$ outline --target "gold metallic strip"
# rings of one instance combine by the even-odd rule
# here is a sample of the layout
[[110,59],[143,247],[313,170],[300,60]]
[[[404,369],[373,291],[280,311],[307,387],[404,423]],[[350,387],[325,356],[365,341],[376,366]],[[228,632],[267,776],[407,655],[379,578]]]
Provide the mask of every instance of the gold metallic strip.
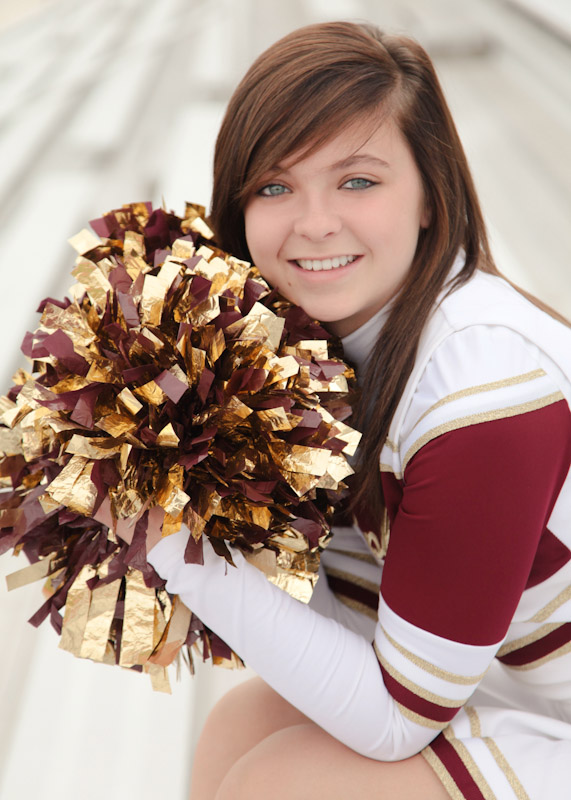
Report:
[[570,641],[548,654],[532,662],[520,665],[516,665],[504,664],[504,666],[512,670],[523,671],[527,671],[538,668],[547,663],[571,652],[571,641]]
[[549,618],[553,612],[570,599],[571,599],[571,586],[568,586],[548,604],[533,616],[530,621],[533,622],[542,622]]
[[172,694],[167,668],[147,661],[143,666],[143,670],[150,675],[152,688],[155,691]]
[[121,584],[121,578],[106,584],[100,585],[92,590],[88,616],[83,633],[83,639],[79,654],[81,658],[87,658],[100,663],[105,659],[110,630],[116,608],[119,591]]
[[546,373],[541,367],[530,372],[509,378],[475,386],[452,393],[440,399],[427,410],[419,419],[417,423],[437,408],[461,398],[481,393],[524,383],[544,376]]
[[463,741],[455,737],[449,726],[443,733],[447,739],[456,751],[461,760],[473,779],[485,800],[497,800],[496,796],[488,784],[476,762]]
[[95,569],[89,565],[85,565],[70,587],[67,596],[63,624],[59,647],[79,657],[83,641],[85,627],[87,623],[91,598],[91,592],[87,585],[87,581],[93,578],[97,574]]
[[412,711],[397,701],[395,701],[396,704],[403,716],[421,726],[436,730],[441,731],[446,722],[441,722],[432,720]]
[[329,546],[327,548],[327,552],[333,552],[357,560],[379,567],[378,561],[372,555],[364,553],[353,551],[349,551],[336,548]]
[[376,595],[379,593],[379,585],[366,579],[348,572],[333,568],[326,567],[325,570],[326,575],[344,580],[360,588],[362,588]]
[[382,665],[393,678],[400,684],[416,695],[436,705],[446,708],[457,708],[462,706],[468,698],[456,700],[444,697],[436,694],[420,686],[404,676],[389,663],[381,653],[375,641],[374,648],[378,659]]
[[496,654],[496,657],[502,657],[514,651],[518,650],[543,638],[550,633],[567,623],[562,622],[560,623],[547,623],[528,635],[513,640],[503,645]]
[[155,590],[147,587],[141,573],[135,570],[129,570],[126,576],[125,608],[121,643],[120,666],[130,667],[145,664],[154,649]]
[[472,686],[480,682],[485,675],[487,670],[479,675],[471,676],[463,676],[443,669],[435,666],[431,663],[413,653],[397,642],[393,637],[389,635],[385,628],[381,626],[383,632],[390,644],[409,660],[417,666],[428,672],[432,675],[455,684]]
[[335,597],[342,603],[353,610],[358,612],[366,616],[375,621],[378,619],[378,614],[371,608],[360,602],[339,593],[334,593]]
[[405,456],[402,467],[403,473],[411,458],[425,445],[435,438],[448,432],[477,424],[511,417],[537,410],[564,399],[564,396],[560,390],[542,398],[502,409],[477,413],[446,422],[428,431],[412,444]]
[[6,576],[6,581],[8,592],[35,581],[43,579],[47,577],[52,569],[52,558],[49,556],[12,573]]
[[486,736],[483,740],[492,754],[496,762],[506,777],[517,799],[518,800],[530,800],[529,796],[520,782],[512,768],[499,748],[494,740]]
[[448,793],[452,800],[466,800],[465,795],[460,790],[450,774],[436,754],[429,746],[422,750],[421,754],[432,768]]

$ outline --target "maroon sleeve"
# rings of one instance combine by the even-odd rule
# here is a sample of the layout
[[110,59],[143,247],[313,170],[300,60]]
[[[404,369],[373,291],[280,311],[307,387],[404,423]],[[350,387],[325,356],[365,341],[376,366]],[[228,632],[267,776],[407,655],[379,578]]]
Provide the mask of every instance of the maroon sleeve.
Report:
[[571,458],[571,416],[567,402],[562,400],[537,410],[511,417],[468,426],[437,437],[421,448],[407,465],[402,483],[397,486],[395,477],[384,472],[383,482],[391,524],[391,535],[380,590],[389,607],[412,624],[443,637],[468,644],[489,645],[503,639],[535,562],[540,540],[551,541],[545,536],[547,522],[566,476]]

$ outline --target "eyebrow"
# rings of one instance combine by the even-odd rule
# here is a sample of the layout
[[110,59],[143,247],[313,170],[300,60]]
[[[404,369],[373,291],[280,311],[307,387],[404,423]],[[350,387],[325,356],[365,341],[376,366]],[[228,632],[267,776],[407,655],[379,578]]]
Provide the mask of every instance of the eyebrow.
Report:
[[363,163],[371,163],[377,166],[380,166],[384,168],[390,168],[389,163],[375,156],[368,154],[354,154],[333,164],[331,169],[346,168]]
[[[368,163],[381,168],[390,169],[389,163],[371,154],[353,154],[332,164],[329,168],[330,170],[344,169],[359,165]],[[268,176],[271,177],[280,174],[287,174],[290,169],[284,169],[279,163],[267,171]]]

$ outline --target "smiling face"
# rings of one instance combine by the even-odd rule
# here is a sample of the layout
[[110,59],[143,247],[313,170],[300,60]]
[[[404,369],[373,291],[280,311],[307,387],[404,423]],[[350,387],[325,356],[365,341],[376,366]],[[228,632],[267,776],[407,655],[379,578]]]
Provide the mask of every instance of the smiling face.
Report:
[[306,157],[294,156],[277,165],[271,173],[264,176],[246,205],[244,214],[246,238],[252,259],[266,280],[313,317],[327,324],[331,331],[340,336],[351,333],[368,320],[392,298],[401,286],[413,260],[420,228],[427,226],[429,215],[426,209],[421,176],[405,140],[396,125],[388,119],[375,127],[371,136],[364,135],[374,121],[371,117],[366,124],[356,123]]

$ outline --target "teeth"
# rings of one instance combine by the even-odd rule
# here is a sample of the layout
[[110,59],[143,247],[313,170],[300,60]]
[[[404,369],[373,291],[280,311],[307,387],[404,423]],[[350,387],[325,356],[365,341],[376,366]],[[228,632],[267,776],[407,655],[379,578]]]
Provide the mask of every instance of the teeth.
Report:
[[349,255],[347,256],[341,256],[328,259],[316,260],[318,259],[298,259],[296,262],[302,269],[311,271],[329,270],[344,266],[352,262],[358,257],[354,255]]

